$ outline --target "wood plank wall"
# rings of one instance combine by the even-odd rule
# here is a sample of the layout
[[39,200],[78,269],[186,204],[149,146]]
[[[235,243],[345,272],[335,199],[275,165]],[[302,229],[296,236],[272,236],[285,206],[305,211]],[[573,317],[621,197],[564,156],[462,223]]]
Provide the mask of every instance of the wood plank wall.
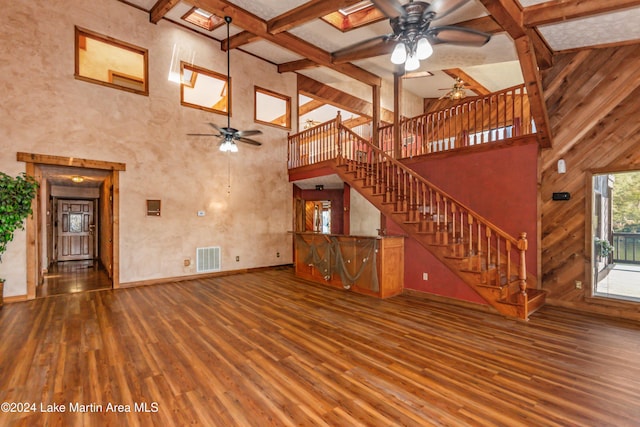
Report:
[[[623,303],[591,297],[590,258],[590,236],[587,231],[590,226],[591,174],[608,171],[640,170],[640,48],[636,45],[620,47],[585,50],[556,56],[553,67],[543,73],[543,87],[554,139],[552,148],[542,150],[540,160],[540,210],[542,287],[549,292],[548,303],[589,311],[640,320],[640,303]],[[571,201],[552,201],[552,192],[571,192]],[[558,159],[565,159],[568,173],[562,175],[557,172]],[[576,289],[575,280],[584,282],[583,289]]]

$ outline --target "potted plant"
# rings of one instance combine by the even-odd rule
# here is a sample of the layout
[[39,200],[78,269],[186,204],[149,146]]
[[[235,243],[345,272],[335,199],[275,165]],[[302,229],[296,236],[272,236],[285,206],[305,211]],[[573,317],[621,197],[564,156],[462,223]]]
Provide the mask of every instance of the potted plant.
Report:
[[[24,230],[24,221],[28,216],[32,214],[32,202],[37,192],[38,184],[33,177],[28,176],[24,173],[20,174],[14,178],[4,173],[0,172],[0,262],[9,242],[13,240],[14,232],[19,229]],[[3,304],[3,295],[4,279],[0,278],[0,308]]]
[[596,253],[603,259],[607,259],[614,249],[613,247],[608,240],[596,237],[595,240]]

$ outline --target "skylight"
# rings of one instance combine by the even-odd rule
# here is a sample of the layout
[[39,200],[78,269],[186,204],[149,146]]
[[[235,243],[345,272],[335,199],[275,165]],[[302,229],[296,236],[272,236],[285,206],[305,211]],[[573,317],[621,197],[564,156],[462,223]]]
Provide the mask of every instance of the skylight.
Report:
[[373,2],[366,0],[345,8],[339,9],[338,11],[325,15],[321,19],[343,32],[364,26],[378,21],[383,19],[386,17],[371,3]]
[[211,31],[224,23],[223,19],[201,8],[194,7],[181,18],[190,23],[206,30]]
[[365,0],[345,8],[339,9],[338,12],[345,16],[347,16],[354,13],[372,6],[372,2],[368,0]]

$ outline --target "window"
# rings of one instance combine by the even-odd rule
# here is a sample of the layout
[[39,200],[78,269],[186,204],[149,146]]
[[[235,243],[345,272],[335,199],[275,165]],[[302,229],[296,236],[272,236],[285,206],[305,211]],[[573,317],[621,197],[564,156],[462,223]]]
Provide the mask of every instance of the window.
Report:
[[227,76],[183,62],[181,64],[181,105],[189,107],[226,115],[228,110],[231,115],[231,106],[230,91],[227,87]]
[[291,127],[291,98],[287,96],[283,95],[255,86],[254,118],[256,122],[268,125],[290,129]]
[[148,96],[148,50],[75,26],[75,77],[80,80],[120,89]]

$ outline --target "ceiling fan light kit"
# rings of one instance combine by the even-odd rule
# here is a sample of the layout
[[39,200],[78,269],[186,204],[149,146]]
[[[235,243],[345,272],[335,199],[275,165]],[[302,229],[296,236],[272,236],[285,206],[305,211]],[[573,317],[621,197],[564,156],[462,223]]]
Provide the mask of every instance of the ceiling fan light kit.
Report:
[[385,42],[396,42],[390,59],[393,64],[400,65],[404,64],[405,72],[414,71],[420,68],[420,61],[429,58],[433,53],[433,44],[451,44],[463,46],[480,47],[487,43],[491,38],[490,34],[463,27],[449,26],[431,27],[431,23],[448,15],[465,4],[470,0],[434,0],[430,3],[412,0],[408,3],[402,4],[397,0],[372,0],[372,2],[382,13],[388,17],[393,33],[381,36],[355,44],[338,52],[338,56],[345,56],[368,48],[374,42],[381,39]]
[[232,141],[225,140],[220,146],[220,151],[225,152],[231,152],[233,153],[238,152],[238,148],[236,144]]

